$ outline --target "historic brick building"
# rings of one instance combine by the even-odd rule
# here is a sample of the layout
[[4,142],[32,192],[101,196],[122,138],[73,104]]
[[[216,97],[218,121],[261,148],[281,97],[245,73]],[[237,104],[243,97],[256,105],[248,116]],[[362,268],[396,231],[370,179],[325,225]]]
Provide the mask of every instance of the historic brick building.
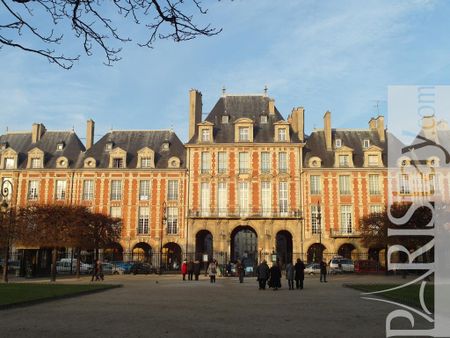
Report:
[[410,158],[402,158],[398,171],[388,171],[386,132],[382,115],[370,120],[366,129],[332,129],[330,112],[324,113],[324,127],[305,134],[304,128],[305,110],[299,106],[285,119],[275,106],[275,101],[266,95],[222,95],[205,119],[202,119],[202,94],[195,89],[189,92],[189,138],[185,146],[172,131],[110,131],[94,143],[94,121],[88,120],[85,146],[73,131],[47,131],[42,124],[33,124],[31,132],[10,132],[0,137],[0,174],[2,181],[11,181],[14,188],[11,198],[12,204],[19,207],[32,203],[61,203],[85,205],[95,211],[123,218],[122,240],[107,251],[116,253],[115,259],[153,259],[153,264],[159,264],[158,252],[163,252],[164,263],[179,263],[183,256],[215,256],[221,261],[243,259],[248,266],[263,258],[271,258],[274,253],[283,261],[299,257],[311,262],[321,256],[338,254],[355,258],[368,256],[378,260],[379,248],[363,248],[360,239],[360,218],[368,213],[382,211],[386,204],[389,190],[405,201],[416,191],[411,186],[420,184],[427,195],[434,194],[441,186],[448,199],[449,176],[446,172],[439,173],[439,159],[427,159],[429,170],[418,178],[407,171],[414,168]]

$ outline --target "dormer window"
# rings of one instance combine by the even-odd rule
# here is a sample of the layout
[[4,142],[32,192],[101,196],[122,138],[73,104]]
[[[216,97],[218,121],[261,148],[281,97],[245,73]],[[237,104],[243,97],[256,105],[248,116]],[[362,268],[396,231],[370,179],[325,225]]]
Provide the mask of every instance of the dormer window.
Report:
[[4,142],[0,143],[0,150],[4,150],[7,149],[8,145],[8,144],[7,142]]
[[169,150],[170,146],[170,144],[168,140],[165,140],[162,145],[162,150]]
[[112,142],[108,142],[107,144],[106,142],[105,149],[107,151],[111,151],[113,148],[113,144]]
[[36,169],[36,168],[40,168],[42,167],[41,162],[41,158],[32,158],[31,161],[31,168]]
[[124,167],[124,163],[123,158],[114,158],[113,160],[112,167],[115,168],[122,168]]
[[152,158],[150,157],[142,157],[140,163],[141,168],[151,168],[153,164]]
[[342,147],[342,140],[340,139],[336,139],[335,142],[335,147],[338,148]]
[[370,147],[370,140],[368,139],[364,139],[363,143],[363,147],[367,149],[368,148]]
[[287,141],[287,133],[286,128],[279,128],[278,131],[278,141],[283,142]]
[[227,115],[223,115],[222,118],[222,124],[226,124],[229,123],[229,116]]
[[15,162],[13,158],[5,158],[4,170],[5,169],[14,169],[15,167]]
[[342,167],[348,167],[349,165],[349,155],[339,155],[339,166]]
[[263,124],[264,124],[268,123],[268,119],[267,115],[261,115],[260,123]]
[[242,142],[248,142],[249,140],[249,128],[247,127],[239,127],[239,141]]
[[202,143],[203,142],[209,142],[210,140],[210,130],[205,128],[206,129],[202,129],[201,136]]
[[378,162],[379,156],[377,155],[368,155],[368,165],[371,166],[378,166],[379,162],[379,160]]
[[64,148],[64,142],[61,142],[57,144],[57,151],[62,151]]

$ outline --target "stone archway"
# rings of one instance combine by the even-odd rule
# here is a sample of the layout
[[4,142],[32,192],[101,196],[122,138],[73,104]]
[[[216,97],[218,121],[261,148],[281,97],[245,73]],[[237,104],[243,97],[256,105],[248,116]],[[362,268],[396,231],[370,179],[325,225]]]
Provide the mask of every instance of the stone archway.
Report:
[[257,245],[258,240],[256,231],[252,227],[248,226],[238,226],[232,231],[230,239],[231,239],[231,260],[235,262],[239,260],[247,267],[256,267],[257,263],[258,256]]
[[132,261],[150,262],[153,252],[152,248],[151,247],[148,243],[143,242],[139,242],[133,247],[132,252]]
[[206,254],[208,255],[208,261],[212,260],[213,256],[213,236],[210,231],[206,230],[201,230],[196,233],[195,249],[195,259],[202,261],[203,259],[203,255]]
[[119,243],[115,242],[113,243],[103,250],[103,259],[111,262],[114,261],[123,261],[123,248]]
[[318,243],[314,243],[308,248],[307,253],[307,261],[308,263],[315,262],[320,262],[323,258],[324,252],[327,248],[322,244]]
[[163,265],[166,270],[179,270],[181,269],[182,257],[182,252],[181,248],[178,244],[173,242],[169,242],[164,245],[162,249],[162,259]]
[[281,230],[283,231],[279,231],[276,235],[276,251],[277,257],[280,261],[283,267],[285,266],[287,262],[291,262],[292,264],[293,252],[293,244],[292,235],[289,231],[285,230]]
[[354,245],[350,243],[345,243],[340,246],[338,250],[338,255],[348,259],[354,259],[355,257],[351,256],[356,252],[355,248],[356,249]]

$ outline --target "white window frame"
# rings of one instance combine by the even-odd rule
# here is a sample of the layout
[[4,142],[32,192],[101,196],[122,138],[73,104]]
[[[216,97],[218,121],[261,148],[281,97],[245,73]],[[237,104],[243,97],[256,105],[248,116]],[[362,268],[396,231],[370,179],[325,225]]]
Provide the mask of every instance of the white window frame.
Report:
[[55,199],[58,200],[65,200],[66,196],[67,181],[65,180],[56,180],[55,189]]
[[368,183],[369,189],[369,194],[372,195],[378,195],[381,193],[380,186],[380,175],[376,174],[369,174],[368,177],[369,185]]
[[167,186],[168,186],[167,200],[173,201],[178,200],[178,193],[179,195],[178,186],[178,180],[168,180]]
[[351,193],[351,176],[349,175],[339,175],[339,191],[340,195],[350,195]]
[[249,127],[239,127],[239,141],[242,142],[249,142],[250,138],[250,134]]
[[110,216],[113,218],[122,218],[122,210],[121,206],[111,206],[110,209]]
[[152,166],[152,158],[150,157],[141,157],[140,160],[140,167],[143,168],[151,168]]
[[14,158],[6,157],[5,160],[4,169],[14,169],[15,167],[15,160]]
[[378,166],[379,162],[379,157],[378,155],[370,154],[368,156],[368,166]]
[[150,200],[150,180],[140,180],[139,183],[139,200],[142,201],[146,201]]
[[149,235],[150,231],[149,220],[149,216],[150,212],[149,207],[139,207],[138,212],[138,226],[137,231],[138,235]]
[[287,156],[287,152],[279,152],[278,155],[278,169],[280,173],[287,173],[288,169],[288,163]]
[[201,141],[204,142],[209,142],[210,140],[210,129],[206,128],[203,128],[201,134]]
[[363,147],[367,149],[368,148],[370,147],[370,140],[368,139],[364,139],[363,143]]
[[313,195],[320,195],[321,193],[321,176],[319,175],[311,175],[310,178],[310,194]]
[[221,152],[218,152],[218,172],[221,173],[226,173],[227,169],[227,162],[228,156],[227,152],[223,151],[219,151]]
[[335,147],[337,148],[341,148],[342,146],[342,140],[340,139],[336,139],[335,142]]
[[227,186],[226,182],[219,182],[218,185],[217,207],[218,215],[219,217],[223,217],[227,216],[228,211],[227,204]]
[[239,184],[238,195],[239,193],[239,213],[241,217],[243,216],[247,216],[249,213],[249,182],[245,181],[240,181]]
[[239,173],[247,173],[250,171],[249,154],[248,152],[240,152],[238,153],[239,161]]
[[39,181],[37,180],[31,180],[27,182],[29,183],[28,184],[27,199],[30,200],[38,200],[39,196]]
[[411,194],[411,186],[410,175],[408,174],[400,174],[399,179],[399,193],[407,195],[407,194]]
[[369,206],[369,214],[375,214],[382,213],[384,210],[384,206],[380,204],[373,204]]
[[271,182],[269,181],[262,181],[261,184],[261,206],[262,216],[266,217],[270,217],[272,213],[271,211],[272,201],[272,189]]
[[270,152],[261,152],[261,172],[264,173],[270,173],[271,169],[271,159]]
[[283,142],[287,141],[287,135],[286,128],[278,128],[278,141]]
[[202,152],[201,155],[201,173],[210,173],[211,167],[211,154],[208,152]]
[[94,180],[90,179],[85,179],[87,180],[83,180],[83,192],[82,199],[86,201],[89,200],[93,200],[94,196]]
[[288,212],[288,182],[284,181],[280,181],[282,182],[279,182],[278,197],[279,212],[281,216],[287,216]]
[[341,215],[340,219],[341,231],[342,234],[351,234],[353,231],[353,218],[352,214],[353,210],[352,205],[341,205],[340,208]]
[[168,207],[167,210],[167,234],[171,235],[175,235],[178,234],[178,213],[179,209],[176,207]]
[[34,157],[32,158],[31,159],[31,166],[29,166],[33,169],[37,169],[42,168],[42,159],[39,157]]
[[210,186],[209,182],[202,182],[201,185],[201,195],[200,208],[201,216],[206,217],[210,216],[210,201],[211,203],[210,194]]
[[111,188],[110,199],[112,201],[118,201],[122,199],[122,181],[120,180],[111,180],[111,185],[110,183]]
[[339,161],[339,166],[342,167],[349,167],[350,165],[350,155],[346,154],[340,154],[338,155]]
[[312,234],[317,234],[321,233],[322,223],[322,214],[321,217],[320,224],[318,220],[319,212],[318,205],[316,204],[312,204],[310,210],[311,208],[311,228]]

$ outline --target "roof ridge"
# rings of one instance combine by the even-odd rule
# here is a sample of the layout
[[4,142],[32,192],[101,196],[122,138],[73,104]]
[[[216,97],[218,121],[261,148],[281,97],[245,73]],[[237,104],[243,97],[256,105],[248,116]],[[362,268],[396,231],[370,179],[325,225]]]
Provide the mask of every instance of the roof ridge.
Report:
[[169,129],[147,129],[149,130],[141,129],[125,129],[123,130],[112,130],[108,131],[108,133],[115,132],[173,132],[173,130]]

